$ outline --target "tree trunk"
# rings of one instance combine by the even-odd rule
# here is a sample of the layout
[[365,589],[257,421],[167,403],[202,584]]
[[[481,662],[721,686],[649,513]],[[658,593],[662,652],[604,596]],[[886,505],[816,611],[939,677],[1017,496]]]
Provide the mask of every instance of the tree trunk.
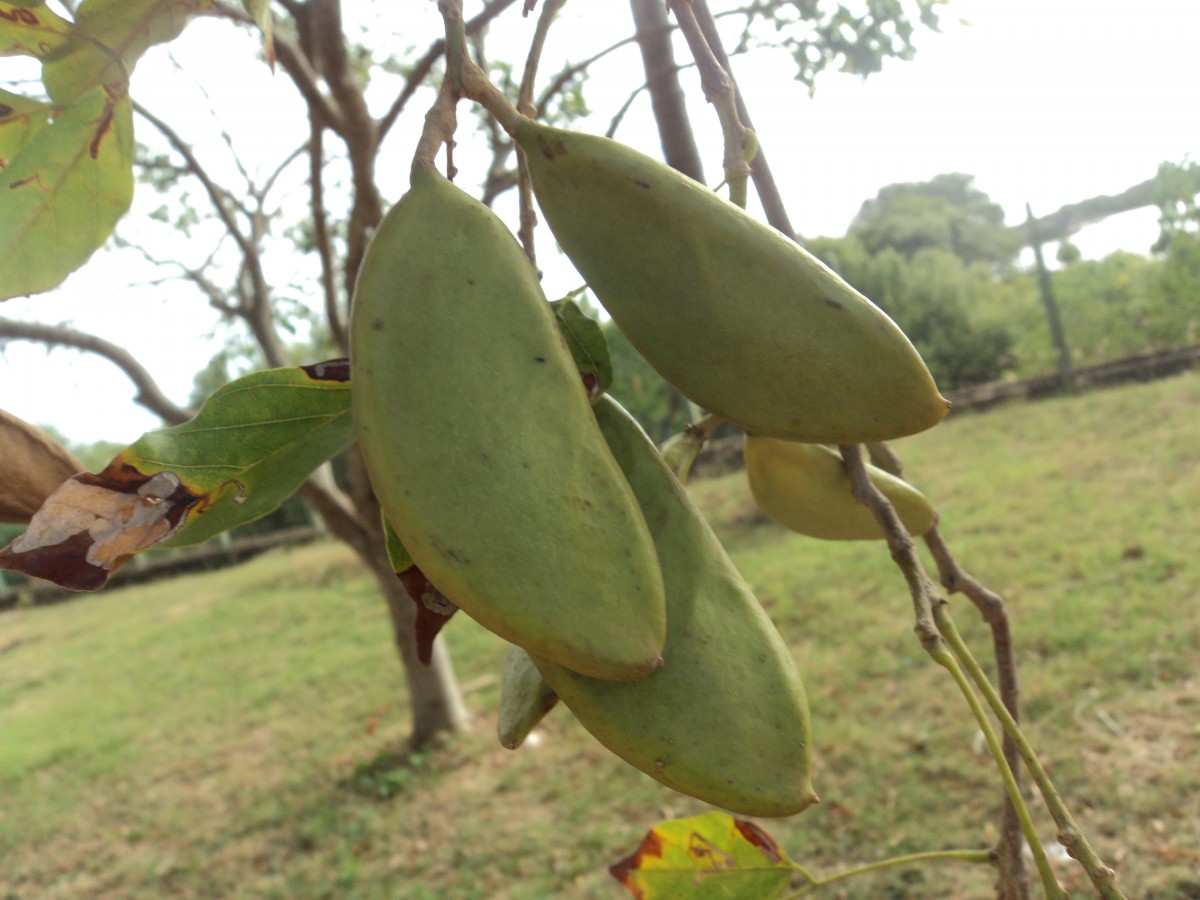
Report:
[[653,113],[659,133],[665,160],[672,167],[699,182],[704,182],[702,164],[686,108],[685,96],[679,81],[666,5],[661,0],[630,0],[639,48],[642,56]]
[[350,546],[371,572],[383,593],[390,615],[394,641],[404,670],[410,698],[412,721],[410,744],[416,750],[441,732],[452,733],[469,730],[471,722],[443,641],[435,641],[430,665],[426,666],[418,660],[414,626],[415,606],[388,561],[380,512],[357,451],[351,451],[349,503],[340,502],[341,491],[322,489],[320,476],[313,479],[301,489],[302,497],[322,516],[332,533]]

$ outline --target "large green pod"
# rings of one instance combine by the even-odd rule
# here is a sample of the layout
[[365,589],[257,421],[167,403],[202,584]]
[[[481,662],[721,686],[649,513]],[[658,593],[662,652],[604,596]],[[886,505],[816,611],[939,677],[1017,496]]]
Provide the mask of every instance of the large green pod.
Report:
[[668,382],[696,403],[751,432],[808,442],[851,443],[889,439],[925,430],[940,421],[948,410],[921,358],[895,322],[807,251],[713,192],[654,159],[612,140],[552,128],[526,119],[514,135],[527,154],[534,192],[556,239],[629,340]]
[[370,245],[357,280],[351,322],[352,403],[357,436],[373,486],[386,517],[424,576],[467,614],[508,641],[599,679],[631,679],[658,667],[665,634],[664,596],[653,542],[630,489],[598,430],[586,393],[533,270],[506,226],[485,206],[449,182],[430,165],[414,165],[411,190],[387,213]]
[[[744,445],[744,463],[754,501],[773,521],[800,534],[831,540],[884,539],[886,535],[871,511],[854,497],[851,480],[839,453],[826,446],[785,441],[748,434]],[[917,536],[926,534],[936,522],[935,510],[921,492],[906,482],[868,463],[867,471],[873,483],[891,503],[908,531]]]
[[634,491],[653,534],[663,572],[669,623],[662,668],[638,680],[618,683],[595,680],[534,657],[548,684],[575,716],[606,748],[671,788],[743,815],[782,816],[798,812],[816,799],[810,780],[810,726],[806,697],[791,654],[698,509],[692,503],[637,423],[617,404],[605,396],[595,408],[600,426]]

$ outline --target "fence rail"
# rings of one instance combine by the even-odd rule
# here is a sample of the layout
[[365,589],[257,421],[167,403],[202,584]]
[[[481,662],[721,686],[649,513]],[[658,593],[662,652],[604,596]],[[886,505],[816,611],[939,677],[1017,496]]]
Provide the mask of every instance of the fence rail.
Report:
[[[314,526],[301,526],[268,533],[224,541],[216,539],[195,547],[136,557],[117,572],[107,583],[111,587],[140,583],[185,573],[220,568],[244,561],[276,547],[298,545],[312,542],[322,533]],[[31,579],[26,583],[0,591],[0,611],[14,608],[23,600],[34,605],[51,605],[87,595],[68,590],[52,583],[35,579]]]
[[[1200,344],[1187,348],[1144,354],[1073,370],[1069,384],[1064,385],[1057,373],[1010,381],[999,381],[947,391],[946,396],[952,403],[951,416],[971,411],[983,411],[1007,401],[1039,399],[1069,391],[1084,391],[1132,381],[1148,381],[1181,373],[1200,366]],[[740,434],[709,441],[696,461],[692,471],[700,478],[743,467],[742,438]]]

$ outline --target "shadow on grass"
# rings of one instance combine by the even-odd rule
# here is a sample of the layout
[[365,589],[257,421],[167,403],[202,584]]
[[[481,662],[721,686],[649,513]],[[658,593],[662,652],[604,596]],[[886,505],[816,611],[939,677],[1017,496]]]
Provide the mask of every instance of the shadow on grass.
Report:
[[422,777],[436,772],[436,746],[415,751],[404,748],[394,748],[383,750],[372,758],[358,763],[349,777],[342,780],[337,785],[340,790],[371,800],[388,800],[411,791],[422,781]]

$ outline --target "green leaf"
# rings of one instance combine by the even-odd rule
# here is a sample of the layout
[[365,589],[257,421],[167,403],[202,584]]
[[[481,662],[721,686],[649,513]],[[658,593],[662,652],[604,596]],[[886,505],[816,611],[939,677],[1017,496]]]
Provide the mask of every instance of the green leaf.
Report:
[[640,900],[685,897],[696,900],[771,900],[783,894],[796,870],[792,863],[771,837],[757,825],[719,812],[712,812],[698,816],[663,822],[649,832],[635,853],[609,868],[614,877]]
[[165,546],[180,546],[199,543],[223,531],[266,515],[290,497],[315,468],[346,448],[353,441],[348,366],[328,363],[317,366],[280,368],[258,372],[233,381],[211,395],[194,419],[182,425],[148,433],[120,454],[110,467],[120,464],[146,476],[170,471],[196,500]]
[[550,303],[579,372],[586,380],[590,374],[595,380],[594,384],[589,384],[589,389],[597,395],[607,392],[612,387],[613,373],[608,343],[600,324],[586,314],[575,301],[568,297]]
[[107,238],[133,198],[133,148],[131,103],[125,91],[103,86],[85,94],[52,121],[17,138],[20,148],[0,174],[0,299],[50,290],[86,261]]
[[390,522],[384,517],[383,522],[386,539],[386,547],[390,563],[394,571],[399,575],[411,568],[416,564],[402,543]]
[[78,96],[100,85],[127,82],[137,61],[150,46],[172,40],[179,35],[192,16],[213,6],[212,0],[85,0],[78,8],[75,22],[67,41],[44,61],[43,82],[50,97],[56,104],[70,103]]
[[21,55],[44,59],[60,48],[69,40],[73,25],[44,6],[41,0],[34,2],[9,1],[0,3],[0,56]]
[[52,111],[51,107],[36,100],[0,89],[0,170],[8,168],[12,160],[29,141],[46,123]]

